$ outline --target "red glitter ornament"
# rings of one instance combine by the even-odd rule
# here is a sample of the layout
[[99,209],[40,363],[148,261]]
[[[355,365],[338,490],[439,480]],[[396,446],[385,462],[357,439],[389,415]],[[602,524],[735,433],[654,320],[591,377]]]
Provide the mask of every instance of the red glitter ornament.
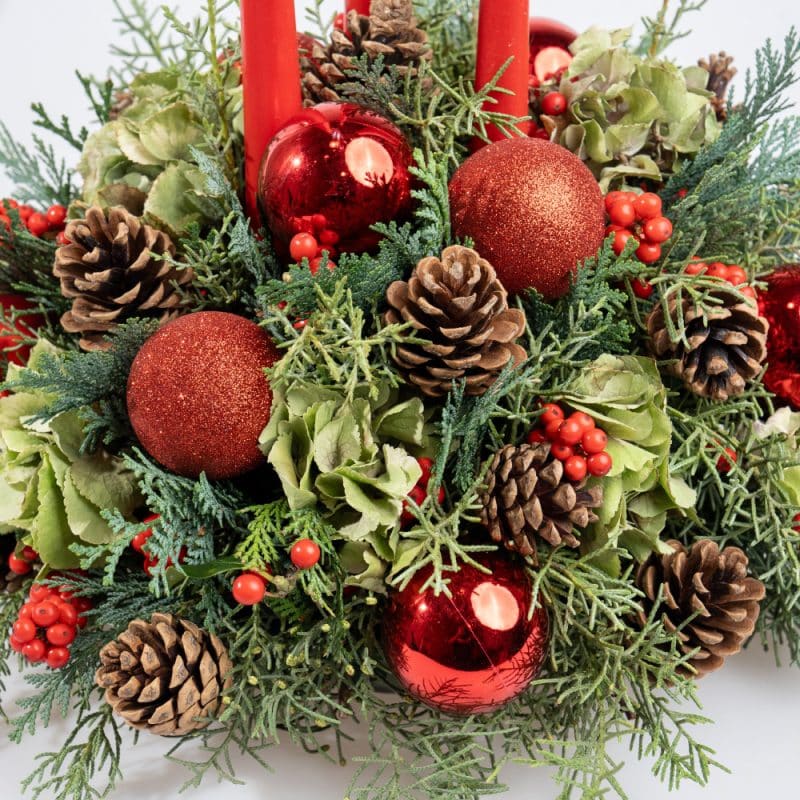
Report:
[[430,568],[419,571],[405,589],[392,595],[384,619],[384,648],[390,666],[411,695],[437,710],[460,715],[489,712],[501,707],[524,691],[540,670],[546,655],[549,638],[549,626],[547,612],[541,606],[529,617],[533,588],[523,565],[502,552],[478,554],[476,560],[491,571],[488,575],[467,564],[452,576],[449,585],[451,596],[434,594],[433,588],[420,592],[421,587],[430,576]]
[[769,364],[764,379],[765,386],[777,396],[788,403],[796,410],[800,410],[800,265],[792,265],[776,271],[767,278],[767,289],[758,293],[759,312],[769,323],[767,347]]
[[259,185],[259,200],[264,217],[280,254],[287,259],[290,241],[297,233],[309,233],[320,241],[335,240],[338,252],[364,252],[375,247],[381,237],[369,228],[379,222],[388,222],[404,217],[410,211],[412,178],[409,170],[413,159],[411,150],[402,133],[391,122],[368,110],[352,104],[325,103],[306,110],[291,120],[272,140],[261,165]]
[[243,317],[224,312],[199,312],[180,317],[163,327],[147,340],[133,362],[127,389],[128,412],[135,432],[146,451],[167,468],[181,475],[196,478],[203,472],[211,479],[231,478],[258,467],[264,460],[258,446],[258,438],[269,420],[272,395],[263,371],[281,357],[274,344],[260,327]]
[[450,182],[450,195],[453,231],[456,237],[473,239],[477,251],[494,266],[503,285],[512,295],[533,287],[549,299],[560,297],[568,291],[570,274],[575,271],[579,262],[596,254],[604,238],[604,198],[594,176],[578,157],[559,145],[539,139],[515,138],[497,142],[480,150],[463,163]]

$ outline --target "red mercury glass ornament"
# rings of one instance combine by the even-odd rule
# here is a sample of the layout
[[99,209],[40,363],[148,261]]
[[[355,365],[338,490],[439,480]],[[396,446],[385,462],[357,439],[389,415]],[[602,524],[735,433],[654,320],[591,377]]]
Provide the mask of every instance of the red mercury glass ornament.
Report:
[[476,560],[491,572],[487,574],[466,563],[452,576],[449,585],[451,595],[435,594],[432,587],[420,593],[420,588],[430,576],[431,568],[419,571],[405,589],[392,595],[384,619],[384,648],[390,666],[411,695],[437,710],[458,715],[488,712],[499,708],[523,692],[538,673],[545,659],[549,638],[548,615],[540,605],[531,616],[532,585],[522,562],[501,551],[477,555]]
[[377,223],[403,219],[411,210],[412,177],[409,170],[413,161],[410,146],[398,128],[379,115],[353,104],[324,103],[306,110],[291,120],[273,139],[262,161],[259,184],[259,202],[279,255],[289,259],[289,243],[297,233],[308,233],[327,243],[325,247],[333,258],[339,252],[362,252],[373,250],[381,237],[370,228]]
[[767,289],[758,293],[759,311],[769,322],[767,347],[769,364],[764,379],[765,386],[777,396],[788,403],[796,410],[800,410],[800,265],[793,265],[777,270],[766,279]]
[[577,37],[577,33],[569,27],[557,21],[540,17],[533,17],[530,22],[530,64],[529,73],[542,82],[556,75],[569,66],[573,57],[568,48]]

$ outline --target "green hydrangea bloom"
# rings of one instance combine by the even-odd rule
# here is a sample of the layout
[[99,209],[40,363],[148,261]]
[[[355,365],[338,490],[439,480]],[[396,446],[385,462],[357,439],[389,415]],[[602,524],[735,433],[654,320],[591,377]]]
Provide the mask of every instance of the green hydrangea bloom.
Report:
[[[794,457],[800,458],[800,413],[794,412],[788,407],[783,407],[774,413],[764,422],[758,421],[754,423],[754,430],[757,437],[761,439],[765,439],[776,434],[785,439],[786,446]],[[788,501],[800,509],[800,465],[784,466],[781,486]]]
[[[667,394],[654,360],[645,357],[603,355],[582,370],[568,388],[564,401],[574,408],[590,414],[609,437],[607,449],[613,461],[612,470],[601,480],[604,492],[603,504],[596,512],[600,518],[581,539],[586,551],[608,544],[624,549],[637,560],[643,560],[652,552],[669,552],[659,538],[665,526],[668,512],[674,511],[687,512],[695,506],[696,494],[682,479],[670,474],[669,462],[672,428],[667,412]],[[606,560],[608,569],[619,570],[618,558],[614,557]]]
[[666,60],[641,58],[625,46],[632,32],[628,29],[610,31],[591,27],[570,46],[575,58],[561,79],[559,89],[569,102],[569,112],[558,118],[543,118],[545,128],[551,133],[555,128],[557,141],[581,157],[593,171],[605,192],[626,182],[634,185],[645,179],[660,182],[677,169],[681,157],[693,154],[719,137],[721,127],[710,101],[712,93],[706,90],[708,73],[700,67],[680,68]]
[[[100,513],[102,509],[116,509],[128,517],[142,501],[134,475],[124,467],[121,460],[101,450],[91,454],[80,454],[80,447],[83,437],[83,424],[76,412],[62,413],[46,423],[34,420],[49,404],[52,398],[45,394],[36,392],[21,392],[0,399],[0,532],[24,531],[23,541],[33,547],[46,565],[58,569],[76,568],[79,564],[78,558],[70,551],[70,545],[79,542],[100,546],[116,536]],[[56,350],[41,339],[31,353],[29,363],[34,369],[42,353]],[[10,364],[8,379],[15,380],[22,368]]]

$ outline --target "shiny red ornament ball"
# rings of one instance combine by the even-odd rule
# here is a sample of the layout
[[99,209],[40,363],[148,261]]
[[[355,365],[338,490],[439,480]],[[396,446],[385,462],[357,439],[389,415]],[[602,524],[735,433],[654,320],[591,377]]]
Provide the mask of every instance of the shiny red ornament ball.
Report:
[[533,287],[550,300],[568,292],[571,276],[581,261],[596,254],[604,240],[605,214],[603,195],[593,175],[578,157],[557,144],[539,139],[516,138],[504,140],[482,148],[463,163],[450,182],[450,195],[453,231],[456,237],[473,239],[477,251],[494,266],[501,283],[514,295]]
[[127,404],[132,426],[144,449],[165,467],[181,475],[194,478],[205,472],[209,479],[233,478],[259,466],[265,461],[258,447],[258,438],[269,420],[272,395],[263,370],[279,360],[279,353],[272,341],[258,325],[240,316],[222,312],[197,312],[179,318],[164,326],[147,340],[133,362],[127,386]]
[[800,265],[791,265],[775,271],[767,279],[767,288],[758,293],[759,312],[769,323],[767,346],[768,356],[768,366],[764,379],[765,386],[777,396],[791,405],[794,410],[800,410]]
[[440,711],[460,715],[488,712],[499,708],[523,692],[538,673],[546,657],[549,638],[549,626],[547,612],[540,606],[529,616],[532,599],[532,585],[523,563],[504,553],[492,552],[478,555],[476,560],[491,571],[488,575],[467,564],[452,576],[449,585],[451,595],[435,594],[432,588],[419,592],[430,575],[430,568],[419,571],[405,589],[392,595],[383,619],[383,643],[388,663],[409,693],[420,701]]
[[290,242],[298,233],[309,233],[319,241],[336,241],[337,252],[364,252],[374,248],[381,237],[370,228],[377,223],[401,219],[409,214],[412,203],[411,148],[399,129],[386,119],[354,104],[325,103],[306,110],[291,120],[273,139],[266,152],[260,169],[259,198],[262,213],[280,255],[288,259]]
[[560,22],[546,18],[535,17],[530,20],[529,47],[529,73],[541,83],[557,76],[571,64],[573,57],[568,48],[577,36],[576,31]]

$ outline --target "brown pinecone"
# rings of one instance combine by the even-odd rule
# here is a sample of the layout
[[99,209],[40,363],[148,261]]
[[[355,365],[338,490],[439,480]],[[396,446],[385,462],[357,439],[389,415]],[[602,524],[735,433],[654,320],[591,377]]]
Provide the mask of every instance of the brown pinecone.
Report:
[[549,442],[535,445],[525,444],[519,446],[507,445],[495,455],[488,474],[486,488],[481,497],[483,522],[487,527],[494,541],[504,543],[508,549],[533,558],[534,563],[538,565],[537,536],[554,547],[562,545],[572,548],[578,548],[580,543],[574,532],[575,527],[582,528],[599,518],[590,510],[602,504],[603,492],[599,485],[585,489],[585,481],[574,483],[565,478],[563,463],[551,456]]
[[721,121],[727,120],[727,93],[729,85],[738,71],[732,64],[734,59],[723,51],[716,54],[711,54],[708,59],[699,59],[698,65],[709,72],[707,87],[708,90],[714,93],[714,97],[710,101],[716,112],[717,118]]
[[103,339],[107,333],[122,322],[131,317],[156,317],[166,322],[179,314],[182,298],[176,287],[190,283],[193,278],[192,270],[179,268],[155,257],[174,256],[175,248],[168,235],[147,225],[122,207],[114,207],[106,212],[97,206],[86,210],[86,219],[70,221],[64,231],[69,243],[57,249],[53,273],[61,282],[61,292],[65,297],[73,299],[72,309],[62,316],[61,324],[69,332],[82,334],[80,345],[85,350],[106,350],[112,345]]
[[132,92],[128,90],[114,91],[114,101],[109,110],[109,119],[112,121],[117,119],[129,108],[133,105],[135,98]]
[[104,646],[100,654],[101,665],[96,674],[96,683],[106,690],[105,699],[128,724],[137,729],[164,736],[179,736],[204,727],[220,705],[222,694],[230,687],[232,665],[226,649],[218,637],[204,631],[190,621],[177,618],[170,614],[155,613],[149,622],[136,619],[113,641]]
[[395,67],[400,75],[416,74],[416,65],[432,57],[427,34],[417,27],[412,0],[372,0],[370,16],[361,16],[355,11],[348,12],[344,31],[334,29],[328,46],[315,41],[310,53],[301,49],[301,68],[303,75],[303,92],[305,104],[312,105],[322,102],[337,102],[343,99],[338,92],[339,84],[348,82],[347,72],[358,58],[366,54],[371,62],[382,55],[385,65]]
[[[662,303],[657,304],[648,317],[647,324],[653,352],[657,358],[675,360],[670,369],[695,394],[722,401],[743,392],[747,383],[759,374],[767,353],[766,344],[769,325],[766,319],[760,316],[755,302],[739,299],[731,291],[720,289],[709,292],[709,297],[719,304],[696,305],[690,297],[685,295],[681,303],[685,337],[676,343],[670,339]],[[668,302],[673,327],[679,328],[678,302],[674,293]]]
[[528,355],[515,341],[524,333],[525,317],[521,310],[508,308],[507,292],[497,278],[494,268],[474,250],[457,245],[446,248],[440,258],[428,257],[419,262],[408,282],[396,281],[386,290],[389,309],[384,316],[385,324],[412,323],[409,335],[426,340],[424,344],[411,343],[396,347],[394,360],[408,380],[428,396],[436,397],[446,395],[454,381],[466,379],[466,394],[481,395],[493,384],[506,364],[520,364]]
[[748,558],[738,547],[728,547],[721,551],[713,540],[699,540],[694,543],[689,551],[678,541],[667,542],[675,552],[665,555],[654,555],[639,567],[635,582],[646,596],[638,619],[643,626],[650,617],[655,603],[666,628],[677,634],[682,652],[687,654],[697,650],[682,670],[684,675],[700,677],[721,667],[725,658],[738,652],[753,633],[760,609],[759,602],[765,595],[764,585],[758,580],[747,575]]

